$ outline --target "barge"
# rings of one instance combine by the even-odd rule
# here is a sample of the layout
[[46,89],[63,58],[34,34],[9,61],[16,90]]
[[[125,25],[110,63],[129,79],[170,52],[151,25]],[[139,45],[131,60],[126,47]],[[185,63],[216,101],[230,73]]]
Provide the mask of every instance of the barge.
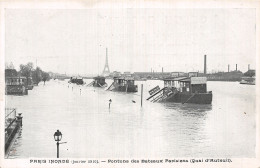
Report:
[[114,81],[109,87],[107,90],[111,91],[124,92],[137,92],[138,90],[138,86],[136,85],[135,84],[134,78],[130,77],[114,77]]
[[28,89],[31,89],[28,86],[26,77],[6,77],[5,80],[5,94],[8,95],[27,95],[28,93]]
[[211,91],[207,91],[207,78],[205,77],[171,77],[173,78],[168,78],[164,79],[164,88],[160,89],[158,85],[156,87],[149,91],[150,96],[146,99],[152,102],[171,102],[182,103],[207,104],[211,104],[212,102],[212,93]]
[[86,86],[100,87],[105,88],[103,87],[107,87],[107,83],[105,81],[105,77],[99,76],[95,77],[94,76],[94,81],[93,81],[89,84]]
[[241,84],[254,85],[255,85],[255,77],[242,77],[240,83]]
[[70,83],[74,83],[78,85],[83,85],[84,83],[83,78],[81,77],[71,77],[69,81],[67,82]]

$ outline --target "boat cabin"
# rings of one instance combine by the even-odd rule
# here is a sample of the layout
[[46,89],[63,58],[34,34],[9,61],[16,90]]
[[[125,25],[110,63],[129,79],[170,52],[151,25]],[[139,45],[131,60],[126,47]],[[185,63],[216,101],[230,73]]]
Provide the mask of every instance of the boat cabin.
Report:
[[26,85],[27,84],[27,80],[26,77],[7,77],[5,78],[6,82],[5,80],[6,85]]
[[105,81],[105,77],[101,76],[98,76],[93,78],[95,80],[92,82],[87,86],[101,87],[106,87],[107,85],[107,83]]
[[180,80],[186,79],[189,77],[171,77],[169,78],[165,78],[164,81],[164,87],[174,87],[178,89],[179,87],[180,89]]
[[120,86],[124,86],[128,85],[129,86],[134,86],[135,83],[134,78],[130,77],[115,77],[114,80],[114,82]]
[[181,92],[198,93],[207,93],[207,78],[205,77],[191,77],[191,78],[180,80],[181,90]]
[[132,77],[114,77],[114,81],[111,85],[107,90],[113,91],[126,92],[137,92],[138,90],[138,86],[136,85],[135,84],[134,78]]
[[99,84],[102,85],[106,84],[105,79],[105,77],[99,76],[95,77],[94,76],[94,80],[95,84]]
[[178,77],[176,78],[170,78],[164,79],[164,86],[170,88],[175,88],[179,91],[185,93],[183,92],[190,93],[207,93],[207,78],[205,77]]

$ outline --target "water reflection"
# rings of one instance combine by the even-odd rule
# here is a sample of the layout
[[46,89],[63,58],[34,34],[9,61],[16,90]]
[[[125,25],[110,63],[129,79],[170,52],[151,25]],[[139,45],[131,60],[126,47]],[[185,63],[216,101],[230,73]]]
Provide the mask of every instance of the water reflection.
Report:
[[189,114],[193,114],[194,112],[197,113],[201,112],[202,113],[209,111],[213,110],[212,109],[212,105],[210,104],[191,104],[187,103],[183,104],[179,103],[175,103],[165,102],[166,103],[162,103],[166,109],[174,109],[176,110],[184,113],[185,112]]

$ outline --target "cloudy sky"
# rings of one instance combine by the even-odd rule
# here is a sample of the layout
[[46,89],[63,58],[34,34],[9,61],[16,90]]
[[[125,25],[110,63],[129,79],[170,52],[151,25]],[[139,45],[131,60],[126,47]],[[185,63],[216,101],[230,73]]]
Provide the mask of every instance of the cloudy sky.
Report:
[[123,9],[14,9],[7,9],[5,17],[5,62],[13,62],[16,69],[19,69],[19,64],[26,63],[30,61],[39,66],[44,70],[62,73],[83,75],[88,74],[98,74],[102,73],[105,62],[106,48],[108,48],[108,55],[110,71],[129,71],[133,72],[142,71],[161,71],[163,66],[165,72],[180,71],[203,71],[203,57],[206,53],[208,61],[207,72],[216,71],[227,71],[227,65],[230,64],[231,71],[235,69],[235,64],[238,64],[238,69],[245,72],[249,63],[251,68],[255,68],[256,51],[255,13],[255,9],[137,9],[128,9]]

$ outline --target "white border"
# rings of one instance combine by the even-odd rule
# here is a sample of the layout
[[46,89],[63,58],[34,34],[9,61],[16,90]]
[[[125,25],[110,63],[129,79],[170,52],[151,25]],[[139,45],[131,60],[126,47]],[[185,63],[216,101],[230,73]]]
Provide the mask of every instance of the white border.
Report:
[[[132,1],[134,2],[126,1],[102,1],[98,2],[85,0],[57,1],[48,0],[50,1],[16,1],[4,2],[0,0],[0,11],[1,25],[0,30],[1,34],[0,49],[0,59],[1,57],[0,66],[0,107],[1,111],[0,115],[1,121],[0,130],[4,128],[4,83],[4,74],[5,36],[5,19],[4,21],[5,8],[12,9],[74,9],[103,8],[109,8],[113,9],[118,8],[255,8],[256,10],[256,53],[257,57],[256,68],[256,106],[257,113],[256,114],[256,152],[256,158],[244,158],[232,159],[232,163],[206,163],[188,164],[184,163],[164,164],[97,164],[81,164],[77,165],[67,164],[30,164],[30,159],[36,159],[38,158],[22,159],[4,159],[4,131],[1,131],[1,135],[0,140],[1,144],[0,161],[0,167],[40,167],[115,167],[197,167],[233,167],[237,168],[244,167],[251,168],[249,167],[260,168],[260,147],[259,145],[260,139],[259,121],[260,117],[259,113],[260,109],[259,100],[259,90],[260,92],[259,83],[260,83],[259,78],[259,64],[260,60],[259,56],[260,38],[259,28],[260,14],[259,10],[260,8],[260,1],[253,0],[251,1],[211,1],[202,0],[198,1],[183,1],[179,0],[167,1],[160,0],[148,1]],[[46,160],[51,159],[56,159],[54,158],[46,158]],[[75,160],[80,160],[79,158],[75,158]],[[157,158],[160,159],[167,159],[165,158]],[[155,159],[154,157],[149,159]]]

